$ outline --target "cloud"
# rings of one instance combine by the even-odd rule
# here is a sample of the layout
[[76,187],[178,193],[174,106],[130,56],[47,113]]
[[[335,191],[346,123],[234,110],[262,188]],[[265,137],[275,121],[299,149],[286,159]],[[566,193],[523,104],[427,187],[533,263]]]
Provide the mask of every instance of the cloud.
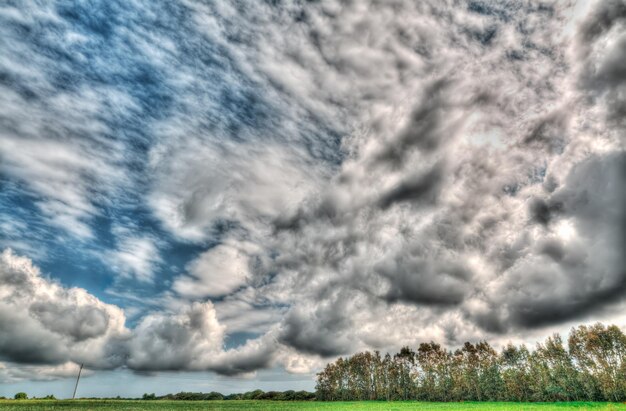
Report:
[[157,266],[163,262],[158,249],[153,238],[149,236],[136,237],[128,234],[123,234],[115,251],[108,252],[103,255],[103,259],[110,265],[111,269],[123,277],[133,277],[142,282],[149,282],[153,280],[153,274]]
[[184,276],[176,280],[172,288],[181,295],[188,297],[201,297],[210,296],[214,297],[229,294],[244,284],[249,275],[248,262],[248,257],[232,246],[224,245],[220,245],[204,253],[197,259],[192,262],[188,267],[191,276]]
[[[69,362],[64,364],[52,366],[34,366],[30,365],[26,366],[9,363],[0,363],[0,381],[7,384],[23,381],[50,381],[65,378],[74,378],[78,373],[79,369],[79,365],[74,363]],[[86,369],[81,372],[81,376],[89,376],[93,372]]]
[[223,329],[218,323],[212,304],[208,303],[203,304],[195,303],[186,312],[174,315],[170,315],[155,313],[144,317],[134,330],[133,336],[129,342],[129,353],[128,364],[130,368],[137,370],[177,370],[195,368],[202,369],[210,357],[220,352],[223,336]]
[[[624,303],[624,75],[624,1],[595,2],[571,30],[565,3],[440,2],[321,2],[304,6],[300,2],[260,3],[243,8],[222,2],[210,4],[188,0],[166,6],[138,1],[128,11],[115,3],[94,11],[98,24],[84,8],[32,7],[2,14],[11,47],[2,59],[2,121],[0,171],[20,204],[30,198],[44,222],[95,246],[90,251],[134,285],[151,281],[160,286],[133,328],[126,328],[122,311],[79,289],[67,289],[42,277],[25,259],[6,253],[0,314],[2,361],[54,364],[83,361],[91,367],[127,367],[138,371],[209,370],[232,376],[279,364],[291,371],[309,370],[324,359],[368,348],[389,350],[431,339],[453,345],[465,339],[519,340],[578,321],[605,318]],[[48,47],[40,48],[32,37],[18,36],[20,23],[34,30],[45,23]],[[228,335],[239,331],[258,335],[236,348],[223,349]],[[9,225],[12,239],[29,230],[29,221]],[[98,219],[104,219],[104,240],[95,234]]]
[[349,304],[347,301],[339,301],[334,299],[312,307],[294,307],[285,317],[282,322],[282,331],[280,337],[281,341],[300,352],[325,356],[330,356],[348,353],[352,346],[352,338],[349,331],[352,327],[351,320],[342,312],[342,308]]
[[84,363],[89,367],[116,367],[120,365],[119,353],[111,352],[110,340],[123,339],[127,333],[124,314],[120,308],[102,302],[84,290],[77,288],[66,288],[41,276],[40,271],[27,258],[16,256],[8,249],[2,252],[0,259],[0,327],[2,331],[0,341],[2,360],[24,363],[39,363],[58,364],[67,362]]
[[[382,325],[378,317],[359,321],[356,306],[337,303],[336,295],[369,301],[367,311],[376,312],[377,300],[387,311],[400,304],[411,304],[439,319],[433,324],[444,339],[485,333],[493,338],[561,324],[605,311],[623,298],[623,262],[620,256],[623,245],[623,196],[623,160],[615,127],[593,111],[615,108],[614,102],[598,100],[596,108],[577,104],[588,91],[587,83],[574,81],[579,65],[567,72],[563,43],[542,43],[540,33],[561,22],[558,8],[541,10],[531,7],[516,9],[510,17],[529,30],[521,34],[501,22],[494,11],[480,13],[495,26],[495,36],[485,44],[461,43],[468,53],[462,77],[453,75],[445,81],[416,80],[422,92],[412,108],[399,107],[387,115],[395,124],[373,121],[368,133],[355,136],[354,151],[322,193],[303,204],[299,210],[276,220],[275,271],[274,287],[264,287],[261,292],[286,299],[292,307],[283,322],[283,341],[301,351],[330,357],[376,341],[359,334],[360,328]],[[502,146],[480,147],[461,137],[478,128],[504,130]],[[454,51],[446,49],[437,62],[446,68],[446,57],[454,57]],[[604,136],[600,145],[588,138],[589,131]],[[550,110],[548,115],[536,115],[531,112],[540,106]],[[458,22],[477,16],[458,14]],[[516,90],[520,95],[512,98],[506,90]],[[532,67],[541,60],[544,72]],[[577,106],[577,110],[564,110],[569,105]]]
[[431,204],[435,204],[442,177],[442,171],[439,167],[435,167],[425,175],[421,175],[416,178],[411,178],[401,182],[395,187],[383,195],[379,201],[380,206],[384,209],[388,208],[395,203],[402,202],[407,202]]
[[295,361],[300,364],[291,366],[303,368],[303,357],[289,351],[287,347],[280,346],[270,330],[266,335],[248,341],[241,347],[224,350],[225,327],[218,321],[216,311],[211,302],[198,302],[144,315],[133,328],[126,328],[124,311],[116,306],[104,303],[84,290],[77,288],[66,288],[41,276],[40,272],[28,258],[17,256],[7,249],[0,256],[0,359],[9,363],[10,369],[0,362],[0,378],[6,382],[24,379],[55,379],[75,375],[76,364],[83,364],[90,370],[125,367],[137,371],[160,371],[175,370],[204,371],[209,370],[225,375],[241,375],[288,361]]
[[154,172],[160,176],[148,198],[156,214],[170,231],[183,239],[199,241],[219,233],[220,228],[232,224],[238,229],[255,232],[261,230],[258,226],[263,220],[277,216],[294,208],[310,191],[319,172],[314,165],[308,170],[302,169],[302,153],[275,145],[234,144],[223,147],[211,144],[207,147],[202,140],[170,136],[164,144],[155,146],[151,153]]
[[608,119],[623,129],[626,125],[623,120],[626,114],[626,101],[624,97],[626,86],[626,67],[624,62],[626,55],[626,34],[624,28],[626,20],[626,6],[623,1],[617,1],[598,2],[595,7],[581,24],[579,28],[575,51],[575,55],[580,61],[578,72],[580,82],[587,98],[591,103],[600,103]]
[[626,176],[626,156],[622,153],[613,153],[589,158],[574,167],[560,188],[550,195],[549,201],[561,204],[561,212],[549,222],[552,233],[542,235],[536,240],[538,250],[533,250],[519,260],[496,281],[498,288],[494,290],[499,306],[505,307],[503,321],[528,327],[549,323],[557,323],[599,310],[611,303],[622,299],[626,285],[623,249],[625,245],[624,230],[626,195],[622,182]]

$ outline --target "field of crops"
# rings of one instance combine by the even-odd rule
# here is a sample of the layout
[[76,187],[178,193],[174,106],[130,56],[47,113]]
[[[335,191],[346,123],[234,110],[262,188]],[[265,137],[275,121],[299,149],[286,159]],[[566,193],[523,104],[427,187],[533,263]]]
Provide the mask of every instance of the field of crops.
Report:
[[565,403],[439,403],[413,402],[284,402],[266,401],[134,401],[106,400],[42,401],[34,400],[14,401],[13,400],[0,401],[0,410],[13,411],[51,411],[55,410],[74,411],[105,410],[148,411],[182,410],[186,411],[205,410],[210,411],[247,410],[268,411],[272,410],[297,411],[329,410],[364,411],[402,411],[409,410],[442,411],[481,410],[488,411],[561,411],[574,410],[581,411],[585,410],[604,411],[626,411],[626,404],[616,404],[579,402]]

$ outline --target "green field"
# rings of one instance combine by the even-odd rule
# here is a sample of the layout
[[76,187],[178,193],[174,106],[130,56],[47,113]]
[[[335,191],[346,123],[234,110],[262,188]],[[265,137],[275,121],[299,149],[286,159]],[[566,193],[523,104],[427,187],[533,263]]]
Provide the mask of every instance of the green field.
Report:
[[626,411],[626,404],[578,402],[564,403],[469,403],[388,402],[285,402],[263,401],[136,401],[114,400],[82,400],[68,401],[25,400],[21,401],[6,400],[0,402],[0,410],[15,411],[37,410],[42,411],[63,410],[67,411],[114,410],[140,411],[147,410],[183,410],[187,411],[204,410],[256,410],[260,411],[279,410],[338,410],[371,411],[395,411],[414,410],[437,411],[481,410],[492,411],[530,411],[603,410]]

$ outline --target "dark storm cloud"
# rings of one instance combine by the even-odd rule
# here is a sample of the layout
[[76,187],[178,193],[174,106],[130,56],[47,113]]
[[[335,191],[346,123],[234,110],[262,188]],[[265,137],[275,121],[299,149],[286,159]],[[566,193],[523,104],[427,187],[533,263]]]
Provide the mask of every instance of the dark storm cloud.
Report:
[[601,310],[612,302],[623,300],[626,292],[626,257],[623,252],[626,247],[626,188],[624,184],[626,177],[626,154],[622,152],[592,157],[575,166],[564,182],[546,201],[558,203],[560,212],[548,221],[552,224],[570,224],[580,237],[578,241],[567,245],[557,238],[549,238],[536,244],[537,253],[520,258],[515,265],[505,273],[502,290],[507,299],[498,299],[506,308],[500,319],[506,323],[528,328],[558,323]]
[[395,203],[408,202],[429,205],[435,203],[438,192],[442,185],[443,171],[441,165],[436,165],[431,171],[412,179],[403,181],[395,187],[389,192],[383,195],[379,201],[380,208],[386,209]]
[[55,302],[43,301],[38,301],[30,306],[29,311],[30,315],[37,319],[47,328],[54,332],[72,337],[77,341],[81,341],[103,335],[106,331],[108,327],[108,314],[103,310],[93,307],[80,307],[69,305],[60,305]]
[[417,100],[418,102],[412,111],[405,129],[399,133],[388,143],[374,159],[376,163],[398,168],[412,152],[417,149],[427,154],[434,151],[444,144],[454,136],[454,130],[457,125],[454,119],[450,117],[453,106],[449,93],[452,88],[452,80],[443,78],[429,83]]
[[10,361],[22,363],[55,364],[61,363],[68,360],[69,356],[66,348],[59,339],[52,337],[48,333],[44,332],[35,325],[17,314],[13,307],[6,307],[0,304],[0,359],[6,361]]
[[350,329],[351,321],[345,314],[346,302],[332,300],[335,302],[321,304],[312,311],[307,311],[296,309],[290,311],[282,321],[282,331],[280,335],[280,341],[300,351],[311,354],[318,354],[325,357],[348,353],[350,349],[350,342],[346,330]]
[[601,2],[597,2],[592,10],[582,24],[578,33],[584,43],[589,44],[596,40],[599,36],[608,31],[616,24],[623,20],[626,20],[626,4],[621,0],[608,0]]
[[545,226],[549,223],[556,213],[560,211],[562,207],[562,204],[558,202],[548,202],[541,198],[535,198],[530,201],[529,206],[529,212],[532,220]]
[[624,127],[626,114],[626,46],[626,3],[622,0],[607,0],[609,1],[598,2],[597,6],[583,23],[580,28],[578,54],[583,61],[580,73],[583,88],[587,90],[587,96],[594,100],[598,99],[605,104],[609,119]]
[[218,364],[214,365],[210,369],[218,374],[226,376],[239,376],[269,368],[272,365],[276,349],[273,347],[266,347],[264,348],[249,354],[243,353],[239,353]]
[[412,256],[397,257],[389,262],[380,264],[377,268],[378,272],[390,280],[391,288],[386,297],[390,301],[402,300],[421,305],[455,305],[462,302],[470,288],[471,273],[461,264],[446,259],[436,260]]

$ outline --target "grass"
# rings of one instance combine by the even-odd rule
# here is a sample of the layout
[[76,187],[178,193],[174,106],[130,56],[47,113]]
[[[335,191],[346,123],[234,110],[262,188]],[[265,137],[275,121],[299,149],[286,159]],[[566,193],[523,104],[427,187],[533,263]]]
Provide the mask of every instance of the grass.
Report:
[[562,411],[573,410],[582,411],[586,410],[605,411],[626,411],[626,404],[581,402],[559,403],[508,403],[504,402],[482,403],[475,402],[457,403],[399,402],[375,402],[371,401],[353,402],[291,402],[257,401],[140,401],[118,400],[16,400],[0,400],[0,411],[54,411],[58,410],[71,411],[88,411],[95,410],[156,411],[176,410],[187,411],[204,410],[211,411],[246,410],[271,411],[311,410],[382,411],[403,411],[408,410],[441,411],[481,410],[488,411]]

